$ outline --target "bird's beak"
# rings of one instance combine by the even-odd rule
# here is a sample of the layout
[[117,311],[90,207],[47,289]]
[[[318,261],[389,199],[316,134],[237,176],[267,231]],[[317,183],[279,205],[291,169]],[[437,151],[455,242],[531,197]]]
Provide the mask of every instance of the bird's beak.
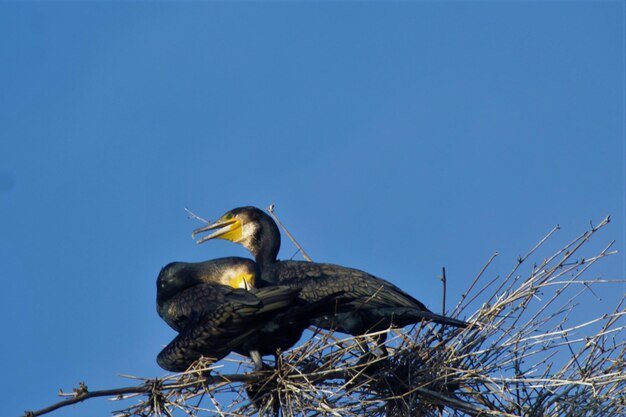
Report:
[[235,288],[241,288],[247,290],[254,288],[255,280],[255,276],[252,274],[240,274],[231,281],[230,285]]
[[208,240],[219,238],[235,242],[238,242],[242,237],[242,226],[240,221],[236,218],[232,218],[227,220],[219,220],[201,228],[197,229],[192,232],[192,237],[194,237],[198,234],[211,230],[218,229],[213,233],[198,240],[197,243],[200,244]]

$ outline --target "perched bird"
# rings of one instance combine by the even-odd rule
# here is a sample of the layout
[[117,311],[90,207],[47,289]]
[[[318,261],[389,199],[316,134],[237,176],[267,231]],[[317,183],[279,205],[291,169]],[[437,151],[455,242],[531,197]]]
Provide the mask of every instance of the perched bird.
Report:
[[272,218],[258,208],[249,206],[234,209],[224,214],[215,222],[194,231],[192,236],[215,229],[213,233],[198,240],[198,244],[216,238],[225,239],[243,245],[254,257],[261,276],[257,280],[257,286],[282,285],[300,290],[299,296],[308,302],[315,302],[320,299],[342,293],[342,301],[337,303],[335,314],[327,314],[312,320],[315,326],[326,329],[333,329],[353,335],[359,335],[386,329],[392,326],[402,327],[425,320],[457,327],[466,327],[469,323],[433,313],[421,302],[389,282],[359,270],[331,264],[297,261],[278,261],[277,256],[280,246],[280,233],[276,224]]
[[277,350],[287,350],[299,340],[304,329],[310,325],[311,319],[330,309],[334,299],[322,299],[315,303],[304,303],[299,296],[300,289],[284,286],[268,286],[258,289],[254,287],[257,274],[255,263],[250,259],[231,257],[196,263],[173,262],[164,267],[157,278],[157,312],[172,328],[180,333],[156,358],[160,366],[169,371],[182,371],[202,355],[218,361],[233,351],[252,358],[258,371],[263,367],[261,356],[271,354],[276,355]]
[[181,330],[180,334],[161,351],[157,357],[157,363],[163,368],[169,371],[184,371],[196,360],[203,356],[215,361],[223,358],[233,351],[253,358],[257,369],[262,368],[261,355],[272,353],[261,350],[266,347],[255,345],[253,341],[263,339],[259,336],[265,323],[277,313],[284,312],[287,307],[293,303],[297,292],[287,287],[267,287],[254,292],[217,285],[203,284],[200,288],[194,289],[195,294],[188,292],[181,299],[181,303],[204,304],[207,312],[200,313],[198,308],[194,308],[198,314],[191,318]]
[[[192,263],[186,262],[172,262],[161,269],[157,279],[157,312],[162,319],[175,330],[181,332],[190,317],[195,318],[207,310],[209,304],[186,299],[182,303],[180,295],[184,293],[188,299],[193,297],[184,291],[202,284],[220,284],[227,287],[238,288],[246,290],[254,288],[257,272],[255,262],[245,258],[229,257],[209,261]],[[193,290],[189,294],[194,294]]]

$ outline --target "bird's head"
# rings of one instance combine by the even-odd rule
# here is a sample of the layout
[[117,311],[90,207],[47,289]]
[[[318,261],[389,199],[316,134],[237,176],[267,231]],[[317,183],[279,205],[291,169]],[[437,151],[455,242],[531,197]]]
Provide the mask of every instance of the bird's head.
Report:
[[215,284],[228,286],[234,288],[251,289],[255,287],[256,271],[254,262],[248,259],[231,257],[196,263],[178,262],[173,262],[162,268],[157,279],[157,302],[161,303],[169,299],[178,293],[199,284]]
[[249,206],[232,209],[225,213],[216,221],[193,231],[192,235],[194,238],[197,234],[213,230],[214,232],[197,240],[199,244],[215,238],[223,239],[240,244],[246,248],[259,261],[263,262],[267,261],[271,262],[275,261],[280,245],[280,233],[276,224],[271,217],[261,210],[255,207]]

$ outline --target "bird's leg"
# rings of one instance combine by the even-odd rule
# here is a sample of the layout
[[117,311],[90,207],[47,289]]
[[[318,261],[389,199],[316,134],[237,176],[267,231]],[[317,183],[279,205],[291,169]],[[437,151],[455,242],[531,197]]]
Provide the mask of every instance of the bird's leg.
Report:
[[377,345],[381,350],[384,357],[390,356],[388,351],[385,343],[387,338],[387,333],[383,333],[376,337],[375,336],[375,340]]
[[274,369],[278,369],[279,365],[279,358],[281,357],[282,353],[282,349],[278,348],[279,349],[276,349],[273,355],[275,360],[275,362]]
[[254,363],[254,370],[256,371],[260,371],[264,369],[264,365],[265,365],[262,360],[262,358],[258,350],[253,350],[251,351],[250,352],[250,356]]
[[[367,380],[372,381],[379,379],[380,377],[381,366],[389,360],[389,352],[386,346],[385,342],[387,338],[387,334],[385,333],[370,336],[374,346],[372,348],[366,340],[363,347],[362,345],[363,354],[357,363],[357,368],[361,374],[367,378]],[[375,353],[376,348],[380,349],[382,354],[380,356]]]
[[[254,383],[250,383],[246,385],[246,390],[251,402],[257,408],[259,417],[269,416],[278,417],[280,406],[278,394],[276,391],[276,382],[274,373],[269,379],[265,379]],[[256,351],[250,351],[250,356],[255,364],[255,371],[266,371],[271,369],[268,365],[263,362],[260,353]],[[278,361],[279,350],[274,355],[277,365]]]

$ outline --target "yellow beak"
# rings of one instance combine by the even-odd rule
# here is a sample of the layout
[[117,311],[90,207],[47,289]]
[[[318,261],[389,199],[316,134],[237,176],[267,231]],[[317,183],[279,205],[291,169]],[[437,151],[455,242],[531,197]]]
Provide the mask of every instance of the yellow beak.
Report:
[[254,288],[255,282],[255,276],[252,274],[248,274],[242,273],[237,276],[232,278],[230,284],[234,288],[241,288],[247,290]]
[[219,220],[213,223],[193,231],[191,236],[194,237],[199,233],[211,230],[219,229],[213,233],[198,240],[197,243],[200,244],[210,239],[218,238],[228,240],[236,243],[242,239],[242,224],[237,218],[233,218],[226,220]]

